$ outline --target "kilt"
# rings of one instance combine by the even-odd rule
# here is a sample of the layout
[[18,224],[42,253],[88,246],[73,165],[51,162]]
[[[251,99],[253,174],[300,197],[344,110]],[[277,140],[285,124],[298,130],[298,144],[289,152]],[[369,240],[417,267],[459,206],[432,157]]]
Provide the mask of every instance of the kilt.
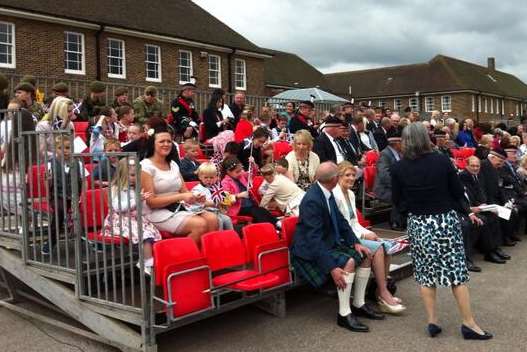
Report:
[[[304,279],[309,282],[309,284],[317,288],[322,286],[329,279],[329,273],[325,273],[317,266],[316,262],[306,260],[297,256],[293,256],[292,260],[295,271],[296,274],[301,276]],[[354,248],[341,245],[338,245],[330,250],[330,254],[336,262],[338,267],[343,268],[350,259],[353,259],[355,264],[356,269],[362,262],[363,258]]]

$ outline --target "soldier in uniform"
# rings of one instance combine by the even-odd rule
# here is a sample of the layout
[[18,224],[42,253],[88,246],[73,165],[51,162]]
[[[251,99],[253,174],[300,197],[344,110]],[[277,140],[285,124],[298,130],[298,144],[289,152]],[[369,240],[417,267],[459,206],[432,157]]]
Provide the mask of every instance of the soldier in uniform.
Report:
[[34,102],[33,100],[34,86],[27,82],[20,82],[15,88],[15,96],[21,107],[27,110],[32,114],[34,122],[38,122],[40,118],[45,114],[42,110],[40,115],[39,112],[37,109],[37,114],[34,114],[30,108],[35,108]]
[[153,117],[161,117],[163,113],[162,110],[162,106],[161,102],[157,97],[158,92],[156,87],[152,86],[146,87],[143,95],[137,98],[133,102],[133,107],[135,119],[138,124],[144,125],[149,118]]
[[121,106],[125,105],[129,105],[128,98],[128,88],[124,87],[117,87],[114,92],[115,98],[112,105],[113,108],[116,109]]
[[[22,107],[26,108],[38,121],[44,116],[45,112],[42,102],[43,100],[43,93],[37,91],[36,87],[37,79],[32,75],[24,75],[19,83],[29,83],[33,87],[33,91],[31,93],[31,102],[27,101]],[[40,101],[38,101],[37,97],[40,97]]]
[[105,106],[105,100],[106,88],[105,84],[99,81],[92,81],[89,87],[91,93],[83,99],[78,118],[79,121],[89,121],[94,123],[92,120],[95,115],[95,111],[96,107],[101,107]]
[[193,98],[195,92],[196,86],[194,82],[190,82],[183,85],[180,93],[177,98],[174,99],[171,104],[171,113],[172,117],[169,121],[169,123],[174,129],[177,135],[186,138],[198,137],[199,127],[199,116],[195,109]]

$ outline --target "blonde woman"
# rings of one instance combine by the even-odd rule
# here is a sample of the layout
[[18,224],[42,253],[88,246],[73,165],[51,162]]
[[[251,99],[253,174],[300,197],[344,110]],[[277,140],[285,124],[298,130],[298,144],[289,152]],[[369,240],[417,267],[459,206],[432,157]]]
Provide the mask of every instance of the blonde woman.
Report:
[[313,145],[313,138],[310,132],[306,130],[300,130],[295,133],[293,140],[293,150],[285,157],[289,164],[289,172],[293,175],[293,180],[302,190],[306,191],[315,180],[315,174],[317,169],[320,164],[320,158],[312,151]]
[[54,139],[52,131],[55,130],[66,130],[74,132],[74,126],[72,122],[75,118],[73,101],[67,98],[58,96],[54,99],[51,105],[48,113],[41,121],[37,123],[35,130],[39,135],[39,152],[41,157],[44,158],[46,153],[47,153],[48,158],[53,156],[54,150]]
[[391,314],[399,314],[406,309],[399,298],[393,296],[388,290],[386,281],[389,270],[390,262],[390,256],[386,254],[382,240],[373,231],[369,230],[361,225],[358,220],[355,203],[355,196],[352,189],[356,179],[356,169],[354,165],[349,162],[345,161],[338,164],[338,184],[332,191],[338,208],[349,224],[354,233],[359,239],[361,244],[369,249],[372,254],[372,265],[375,275],[377,286],[377,290],[376,294],[381,311]]

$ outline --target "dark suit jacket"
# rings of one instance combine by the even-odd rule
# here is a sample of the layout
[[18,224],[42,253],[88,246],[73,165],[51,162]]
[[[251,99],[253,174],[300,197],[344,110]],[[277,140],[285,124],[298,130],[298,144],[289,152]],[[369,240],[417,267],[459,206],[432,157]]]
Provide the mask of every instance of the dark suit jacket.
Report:
[[242,105],[241,107],[233,103],[229,106],[229,107],[234,117],[234,123],[233,130],[235,130],[235,128],[240,119],[240,116],[244,109],[245,105]]
[[473,176],[468,171],[464,170],[459,175],[460,180],[465,189],[465,191],[468,197],[470,202],[470,206],[475,207],[485,203],[487,203],[485,193],[481,185],[479,175],[478,176],[478,180],[476,181]]
[[195,173],[200,164],[196,161],[197,162],[194,162],[189,159],[185,157],[180,161],[179,169],[180,167],[180,172],[185,182],[192,181],[197,181],[198,179],[197,175]]
[[392,198],[391,168],[397,161],[391,149],[386,147],[380,154],[379,159],[377,163],[377,173],[374,184],[373,191],[376,197],[386,202],[391,202]]
[[212,108],[207,108],[203,113],[203,121],[205,128],[205,134],[204,138],[207,140],[216,136],[224,129],[217,126],[217,122],[224,120],[221,113],[217,108],[210,109]]
[[[337,267],[337,263],[330,254],[330,249],[334,248],[337,244],[337,239],[334,233],[330,214],[326,199],[318,183],[314,183],[307,191],[300,205],[300,214],[293,241],[292,250],[293,255],[308,261],[312,261],[326,273]],[[348,223],[341,213],[337,209],[336,213],[340,235],[344,245],[348,246],[352,246],[359,242]]]
[[500,178],[498,172],[492,165],[489,160],[483,160],[481,163],[480,177],[480,181],[484,191],[487,197],[487,204],[497,204],[502,205],[506,202],[500,188]]
[[336,141],[340,146],[344,154],[345,161],[346,160],[350,162],[354,165],[358,165],[358,162],[360,158],[356,153],[349,139],[340,138]]
[[313,148],[314,153],[318,155],[321,163],[327,161],[331,161],[336,162],[336,153],[332,143],[328,137],[325,133],[321,133],[315,141]]
[[378,127],[373,133],[375,140],[380,151],[384,150],[388,145],[388,141],[386,135],[386,133],[382,127]]
[[357,152],[361,155],[365,152],[369,150],[370,150],[361,140],[358,132],[356,132],[354,128],[350,126],[350,141]]

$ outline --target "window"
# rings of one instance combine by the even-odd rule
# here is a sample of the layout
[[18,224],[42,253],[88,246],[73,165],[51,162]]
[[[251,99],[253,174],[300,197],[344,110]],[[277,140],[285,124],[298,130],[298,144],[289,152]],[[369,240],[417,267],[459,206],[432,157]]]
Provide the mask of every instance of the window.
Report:
[[517,102],[515,105],[515,110],[516,116],[519,116],[519,105]]
[[245,60],[237,59],[235,59],[235,89],[244,90],[246,90],[246,64]]
[[85,57],[84,38],[84,34],[71,32],[65,32],[64,51],[65,73],[72,74],[85,74]]
[[502,99],[501,102],[501,112],[503,116],[505,113],[505,108],[504,99]]
[[221,60],[220,56],[214,55],[209,55],[208,58],[209,81],[209,87],[220,88],[221,86]]
[[412,112],[418,112],[419,110],[419,98],[415,97],[413,97],[409,99],[409,107],[410,107]]
[[490,113],[493,114],[494,112],[494,98],[491,98],[490,101]]
[[0,22],[0,67],[9,68],[16,68],[15,55],[15,28],[14,24],[4,22]]
[[426,112],[430,112],[434,110],[434,97],[428,96],[429,97],[425,97],[425,110]]
[[500,114],[500,103],[499,99],[496,99],[496,114]]
[[193,77],[192,58],[192,53],[189,51],[184,50],[180,50],[179,53],[179,83],[182,84],[189,83],[191,80],[192,75]]
[[486,98],[484,98],[484,112],[487,113],[488,113],[488,99]]
[[481,96],[478,96],[478,112],[481,112],[482,110],[482,105]]
[[471,111],[474,112],[475,112],[475,95],[472,95],[472,102]]
[[378,102],[378,107],[383,108],[386,106],[386,102],[384,100],[380,99]]
[[444,112],[451,112],[452,110],[451,104],[452,106],[451,96],[442,96],[441,99],[441,110]]
[[159,46],[146,44],[145,47],[145,63],[146,81],[158,82],[162,82],[161,75],[161,50]]
[[107,54],[108,60],[108,77],[113,78],[126,78],[125,53],[125,45],[124,41],[116,39],[108,39],[108,50]]
[[400,112],[402,109],[402,100],[398,98],[396,99],[394,99],[394,110]]

